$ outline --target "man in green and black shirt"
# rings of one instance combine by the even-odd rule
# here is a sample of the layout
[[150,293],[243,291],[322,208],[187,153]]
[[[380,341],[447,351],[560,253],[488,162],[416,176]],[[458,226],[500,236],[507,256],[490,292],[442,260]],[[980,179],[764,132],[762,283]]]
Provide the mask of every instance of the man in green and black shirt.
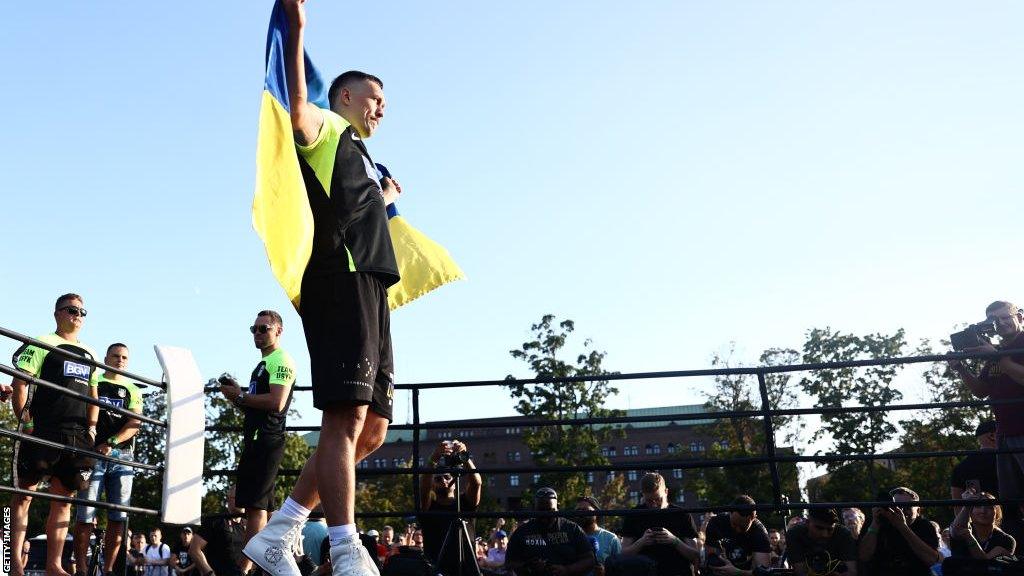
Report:
[[[97,424],[96,451],[102,454],[129,460],[133,460],[136,433],[139,429],[140,421],[123,414],[101,409]],[[134,472],[134,468],[128,465],[98,459],[92,471],[86,498],[97,502],[102,491],[106,502],[124,506],[130,506]],[[96,385],[99,399],[112,406],[142,414],[142,399],[139,387],[127,378],[114,372],[105,371]],[[88,566],[88,551],[90,536],[95,525],[96,507],[78,505],[76,510],[77,520],[75,531],[76,565],[77,572],[86,573]],[[107,514],[108,523],[105,533],[104,575],[113,571],[122,542],[123,524],[127,518],[127,513],[111,509]],[[103,363],[119,370],[126,370],[129,357],[128,347],[122,343],[115,343],[108,347]]]
[[320,108],[308,100],[303,42],[306,17],[303,0],[281,0],[290,27],[285,40],[285,61],[291,125],[314,224],[312,253],[305,266],[301,288],[300,314],[309,352],[314,406],[323,412],[318,446],[304,468],[290,497],[272,517],[266,528],[247,543],[244,553],[272,576],[296,576],[300,573],[288,550],[288,542],[320,500],[327,518],[332,568],[335,575],[377,576],[376,565],[360,541],[354,518],[356,464],[382,445],[392,414],[394,372],[387,291],[400,278],[388,227],[386,207],[400,195],[399,185],[389,177],[378,180],[376,169],[363,141],[374,134],[384,116],[385,100],[380,78],[357,70],[343,73],[332,82],[328,91],[330,110]]
[[[295,381],[295,366],[291,356],[278,345],[283,329],[283,320],[277,311],[265,310],[258,313],[255,323],[250,328],[256,348],[261,351],[262,358],[253,371],[247,389],[242,389],[234,379],[226,375],[221,378],[221,393],[244,413],[243,440],[239,462],[235,496],[237,506],[246,510],[246,542],[267,523],[267,511],[271,506],[275,482],[284,451],[286,415],[292,395],[292,387]],[[242,572],[248,572],[252,562],[243,558]]]
[[[14,354],[14,363],[17,369],[32,377],[52,383],[74,392],[95,398],[99,371],[80,358],[95,359],[95,353],[77,339],[86,315],[82,298],[76,294],[68,293],[57,298],[54,314],[56,329],[54,333],[41,336],[39,340],[68,353],[55,352],[26,343]],[[32,386],[32,395],[27,380],[14,377],[12,402],[15,416],[30,426],[32,436],[77,448],[93,450],[99,408],[60,392],[41,386]],[[67,496],[87,486],[94,459],[89,457],[27,441],[16,444],[16,481],[19,488],[35,491],[43,479],[50,478],[50,493]],[[61,557],[70,517],[70,503],[50,501],[50,510],[46,525],[47,541],[46,570],[48,574],[62,574]],[[31,497],[16,495],[12,499],[12,550],[21,550],[24,541]],[[12,574],[24,574],[20,559],[12,563]]]

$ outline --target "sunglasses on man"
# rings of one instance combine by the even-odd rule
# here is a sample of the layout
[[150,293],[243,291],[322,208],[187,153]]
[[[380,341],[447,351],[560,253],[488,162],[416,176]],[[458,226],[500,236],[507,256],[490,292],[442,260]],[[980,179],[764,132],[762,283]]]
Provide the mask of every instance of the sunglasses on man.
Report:
[[272,325],[264,324],[259,325],[254,325],[249,327],[250,332],[253,334],[265,334],[272,329]]
[[80,316],[84,318],[87,314],[86,309],[75,306],[70,305],[59,308],[58,310],[64,311],[71,315],[76,317]]

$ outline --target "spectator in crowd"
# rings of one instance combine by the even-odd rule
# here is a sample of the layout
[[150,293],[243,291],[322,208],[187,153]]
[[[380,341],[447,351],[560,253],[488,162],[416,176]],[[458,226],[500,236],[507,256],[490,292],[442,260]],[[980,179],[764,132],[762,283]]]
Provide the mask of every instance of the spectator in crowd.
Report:
[[162,541],[162,532],[160,528],[156,527],[150,530],[148,534],[148,544],[144,547],[145,563],[146,565],[145,576],[169,576],[171,561],[171,551],[169,546]]
[[950,528],[951,540],[951,552],[953,557],[968,557],[978,559],[991,559],[999,556],[1012,555],[1015,550],[1015,540],[999,528],[1002,517],[1002,511],[1000,505],[985,501],[995,499],[993,495],[983,492],[979,494],[970,489],[963,493],[963,499],[978,500],[977,504],[962,507]]
[[[171,566],[175,574],[182,576],[191,573],[195,573],[195,565],[188,553],[193,535],[193,530],[187,526],[180,531],[179,542],[172,550],[171,562]],[[192,574],[189,576],[196,576]]]
[[709,521],[706,532],[705,549],[707,561],[707,571],[718,576],[751,576],[757,567],[769,567],[771,548],[766,528],[756,517],[756,511],[745,507],[754,506],[755,500],[748,495],[739,495],[730,503],[738,508],[726,513],[716,515]]
[[850,531],[854,539],[859,539],[865,520],[864,513],[858,508],[844,508],[842,511],[842,522]]
[[950,547],[951,539],[950,529],[948,527],[941,530],[940,535],[940,544],[939,551],[943,558],[947,558],[951,556],[952,552]]
[[[978,375],[960,361],[950,361],[949,367],[960,376],[968,388],[976,397],[994,400],[1024,399],[1024,354],[985,360]],[[988,344],[965,350],[972,353],[989,352],[1024,348],[1024,312],[1014,304],[998,300],[985,309],[987,320],[994,323],[1000,339],[998,347]],[[1011,403],[991,406],[997,425],[997,448],[1024,448],[1024,404]],[[998,494],[1003,498],[1019,498],[1024,496],[1024,453],[997,455]],[[979,486],[977,490],[985,490]]]
[[[623,523],[622,536],[622,555],[627,556],[642,555],[656,562],[658,576],[690,575],[694,565],[700,564],[700,544],[692,517],[682,509],[668,503],[667,488],[663,477],[657,473],[648,473],[641,480],[642,503],[633,509],[651,511],[651,513],[626,516]],[[670,513],[653,513],[659,510],[672,510]]]
[[838,575],[855,576],[857,572],[857,545],[848,528],[840,524],[838,515],[834,509],[826,508],[817,508],[809,511],[806,521],[795,523],[787,531],[785,537],[785,551],[790,565],[797,575],[802,576],[814,575],[823,576]]
[[784,562],[785,548],[785,543],[784,534],[777,529],[772,528],[768,533],[769,543],[771,547],[770,558],[770,568],[780,568],[787,567]]
[[[951,499],[960,499],[967,490],[972,489],[975,493],[986,492],[994,495],[998,494],[997,458],[995,451],[997,445],[996,434],[996,422],[992,420],[984,420],[977,426],[975,435],[981,450],[992,451],[986,454],[976,454],[968,455],[954,467],[950,481],[950,493]],[[954,509],[954,514],[959,513],[961,507],[957,505]]]
[[[455,478],[452,473],[439,471],[432,475],[421,475],[421,509],[432,512],[441,511],[456,512],[458,506],[464,512],[475,511],[479,505],[482,491],[482,477],[473,471],[475,467],[469,455],[466,444],[458,440],[440,442],[430,457],[431,465],[436,467],[444,464],[444,459],[462,462],[467,473],[461,477],[462,494],[457,495]],[[476,568],[471,565],[476,551],[472,549],[462,551],[464,559],[468,557],[470,561],[459,565],[459,549],[455,547],[462,545],[462,538],[449,539],[448,547],[442,551],[446,534],[459,528],[454,516],[425,516],[419,518],[422,524],[424,549],[426,556],[444,576],[457,576],[463,573],[476,573]]]
[[130,537],[130,547],[128,552],[127,565],[129,572],[135,576],[143,576],[145,572],[145,553],[144,555],[145,540],[142,533],[133,533]]
[[306,523],[302,529],[302,551],[304,556],[308,558],[313,565],[320,565],[320,550],[322,543],[328,536],[328,530],[322,507],[317,505],[311,512]]
[[479,565],[484,573],[494,576],[501,576],[507,574],[505,567],[508,536],[503,530],[499,529],[494,532],[491,542],[492,546],[487,551],[486,558],[479,563]]
[[889,492],[894,501],[892,506],[883,508],[873,508],[871,519],[864,529],[858,548],[859,559],[871,573],[886,574],[899,574],[909,576],[928,576],[931,567],[943,560],[938,550],[940,539],[938,525],[922,516],[918,507],[912,504],[920,499],[916,492],[906,487],[898,487]]
[[[597,576],[602,576],[604,572],[604,564],[609,558],[617,556],[621,553],[621,542],[617,535],[599,526],[598,516],[591,516],[579,517],[578,521],[584,532],[591,541],[595,542],[596,564],[593,574]],[[600,510],[600,506],[597,500],[591,496],[586,496],[578,499],[576,507],[577,511],[591,512]]]
[[414,530],[411,536],[410,546],[418,548],[423,549],[424,545],[424,535],[423,530],[417,527]]
[[[552,516],[531,519],[518,528],[511,536],[506,555],[506,566],[518,576],[583,576],[595,567],[595,560],[592,545],[579,525],[563,517]],[[534,503],[536,511],[558,511],[557,493],[553,489],[545,487],[535,492]]]
[[489,547],[488,542],[481,537],[475,537],[475,550],[477,562],[478,566],[481,561],[485,560]]
[[364,533],[359,534],[359,538],[362,545],[366,550],[370,557],[370,560],[377,569],[378,574],[383,562],[379,559],[378,553],[379,533],[377,530],[372,529]]
[[201,526],[191,540],[189,553],[197,567],[196,576],[210,576],[211,572],[217,576],[241,576],[241,559],[245,530],[241,517],[244,512],[235,505],[235,490],[233,486],[228,491],[226,497],[226,515],[204,518]]
[[795,515],[788,518],[786,524],[786,531],[787,531],[794,526],[805,522],[805,519],[803,515]]
[[384,525],[381,530],[380,541],[380,545],[382,549],[381,561],[385,562],[387,557],[393,554],[398,550],[395,541],[395,535],[393,527],[389,525]]

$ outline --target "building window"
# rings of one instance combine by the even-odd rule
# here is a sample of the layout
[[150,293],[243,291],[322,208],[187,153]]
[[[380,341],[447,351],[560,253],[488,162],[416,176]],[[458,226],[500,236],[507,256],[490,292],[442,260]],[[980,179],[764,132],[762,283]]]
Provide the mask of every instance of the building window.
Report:
[[631,502],[638,502],[639,504],[640,495],[638,491],[630,491],[629,494],[629,498]]
[[510,475],[509,478],[509,485],[513,487],[515,487],[519,486],[519,476],[517,475]]
[[521,462],[521,453],[518,451],[507,451],[507,458],[509,462]]
[[652,450],[654,455],[660,455],[661,453],[661,449],[660,444],[656,443],[652,445]]
[[652,455],[653,453],[653,449],[651,444],[647,444],[644,451],[645,455]]
[[699,441],[695,440],[690,442],[690,452],[700,452],[704,451],[704,443]]
[[677,444],[671,442],[667,444],[667,453],[670,454],[674,454],[677,452],[678,448],[677,449]]
[[587,483],[592,484],[594,483],[594,474],[591,470],[591,472],[587,472],[586,479]]
[[637,445],[631,445],[633,446],[628,446],[624,448],[624,456],[635,456],[639,455],[639,449]]
[[393,467],[401,467],[404,463],[404,461],[400,458],[393,458],[392,463]]
[[533,474],[532,479],[532,483],[535,485],[539,484],[541,479],[541,475],[539,474]]
[[602,446],[600,450],[600,453],[602,457],[608,457],[609,455],[609,451],[608,447],[604,446]]
[[729,442],[726,440],[722,440],[718,442],[719,447],[723,450],[728,450],[729,448]]
[[627,474],[627,479],[630,481],[636,481],[638,478],[638,472],[635,470],[629,470]]
[[418,465],[419,467],[423,467],[425,462],[424,457],[419,457],[418,461]]
[[607,474],[606,479],[606,483],[614,481],[615,477],[615,472],[613,471],[608,471]]
[[685,495],[684,493],[681,489],[677,494],[675,499],[677,503],[684,503],[685,501]]
[[678,479],[682,479],[683,477],[683,473],[682,469],[673,469],[672,474],[673,478]]

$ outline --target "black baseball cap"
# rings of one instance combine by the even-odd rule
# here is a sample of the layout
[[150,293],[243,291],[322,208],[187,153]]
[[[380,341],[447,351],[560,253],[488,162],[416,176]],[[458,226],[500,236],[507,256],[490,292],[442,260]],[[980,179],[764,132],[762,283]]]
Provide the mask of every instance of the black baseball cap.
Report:
[[977,437],[996,432],[997,425],[994,420],[985,420],[981,421],[977,427],[975,435]]
[[558,498],[557,494],[555,490],[549,487],[545,487],[538,489],[535,493],[535,500],[541,500],[550,499],[557,500]]

